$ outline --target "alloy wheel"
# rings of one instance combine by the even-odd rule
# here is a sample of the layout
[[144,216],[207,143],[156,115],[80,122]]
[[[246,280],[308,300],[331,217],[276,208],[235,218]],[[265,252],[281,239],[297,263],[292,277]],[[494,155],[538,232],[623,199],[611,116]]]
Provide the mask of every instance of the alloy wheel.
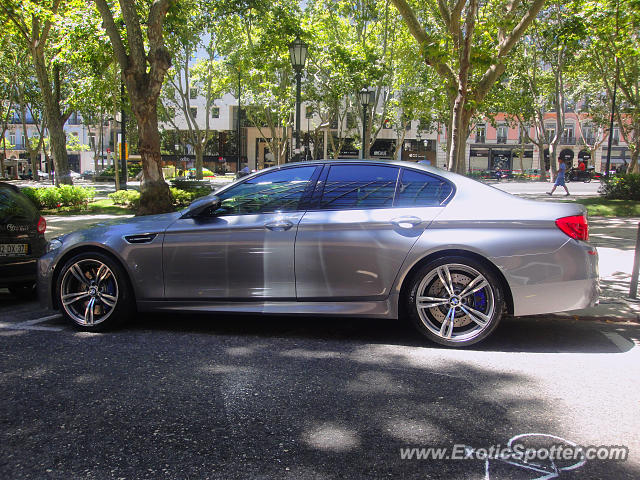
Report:
[[485,276],[475,269],[469,266],[461,264],[443,264],[434,268],[426,274],[418,286],[415,301],[416,309],[421,322],[432,334],[448,342],[465,342],[477,337],[490,325],[496,308],[493,288]]
[[84,326],[92,326],[97,325],[107,320],[114,310],[118,302],[119,294],[118,283],[111,269],[104,263],[95,259],[82,259],[72,264],[65,272],[61,281],[60,296],[61,304],[67,314],[78,324]]

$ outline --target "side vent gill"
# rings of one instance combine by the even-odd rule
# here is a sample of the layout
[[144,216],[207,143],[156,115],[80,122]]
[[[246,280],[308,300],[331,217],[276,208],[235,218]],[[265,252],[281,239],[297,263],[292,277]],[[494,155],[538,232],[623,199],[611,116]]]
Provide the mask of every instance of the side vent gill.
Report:
[[157,235],[156,233],[149,233],[147,234],[142,234],[130,235],[123,237],[127,242],[131,244],[140,244],[149,243],[154,240]]

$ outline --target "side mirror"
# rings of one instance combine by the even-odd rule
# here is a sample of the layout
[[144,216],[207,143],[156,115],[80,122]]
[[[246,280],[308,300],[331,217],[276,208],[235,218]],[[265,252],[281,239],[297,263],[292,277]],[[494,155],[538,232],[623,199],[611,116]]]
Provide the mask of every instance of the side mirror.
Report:
[[186,211],[181,218],[192,218],[197,216],[209,209],[216,209],[221,205],[221,201],[218,196],[213,196],[209,195],[195,200],[188,206]]

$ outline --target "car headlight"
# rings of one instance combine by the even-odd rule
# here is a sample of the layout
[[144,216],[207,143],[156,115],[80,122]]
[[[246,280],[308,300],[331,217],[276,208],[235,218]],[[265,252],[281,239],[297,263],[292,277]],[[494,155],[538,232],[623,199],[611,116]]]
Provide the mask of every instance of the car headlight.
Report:
[[56,250],[62,247],[62,242],[58,239],[52,239],[47,245],[47,252],[51,252]]

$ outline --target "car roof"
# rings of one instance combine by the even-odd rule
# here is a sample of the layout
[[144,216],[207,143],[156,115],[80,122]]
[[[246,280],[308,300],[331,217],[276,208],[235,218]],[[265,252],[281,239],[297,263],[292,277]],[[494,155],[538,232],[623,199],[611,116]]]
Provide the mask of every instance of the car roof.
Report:
[[356,165],[360,164],[373,165],[384,165],[416,169],[446,177],[452,174],[446,170],[431,166],[414,162],[391,160],[361,159],[349,159],[321,159],[309,161],[291,162],[260,170],[262,172],[284,168],[307,165],[323,165],[327,164],[332,165],[336,164],[339,165]]
[[4,182],[0,182],[0,188],[7,188],[17,193],[20,193],[20,188],[12,184]]

